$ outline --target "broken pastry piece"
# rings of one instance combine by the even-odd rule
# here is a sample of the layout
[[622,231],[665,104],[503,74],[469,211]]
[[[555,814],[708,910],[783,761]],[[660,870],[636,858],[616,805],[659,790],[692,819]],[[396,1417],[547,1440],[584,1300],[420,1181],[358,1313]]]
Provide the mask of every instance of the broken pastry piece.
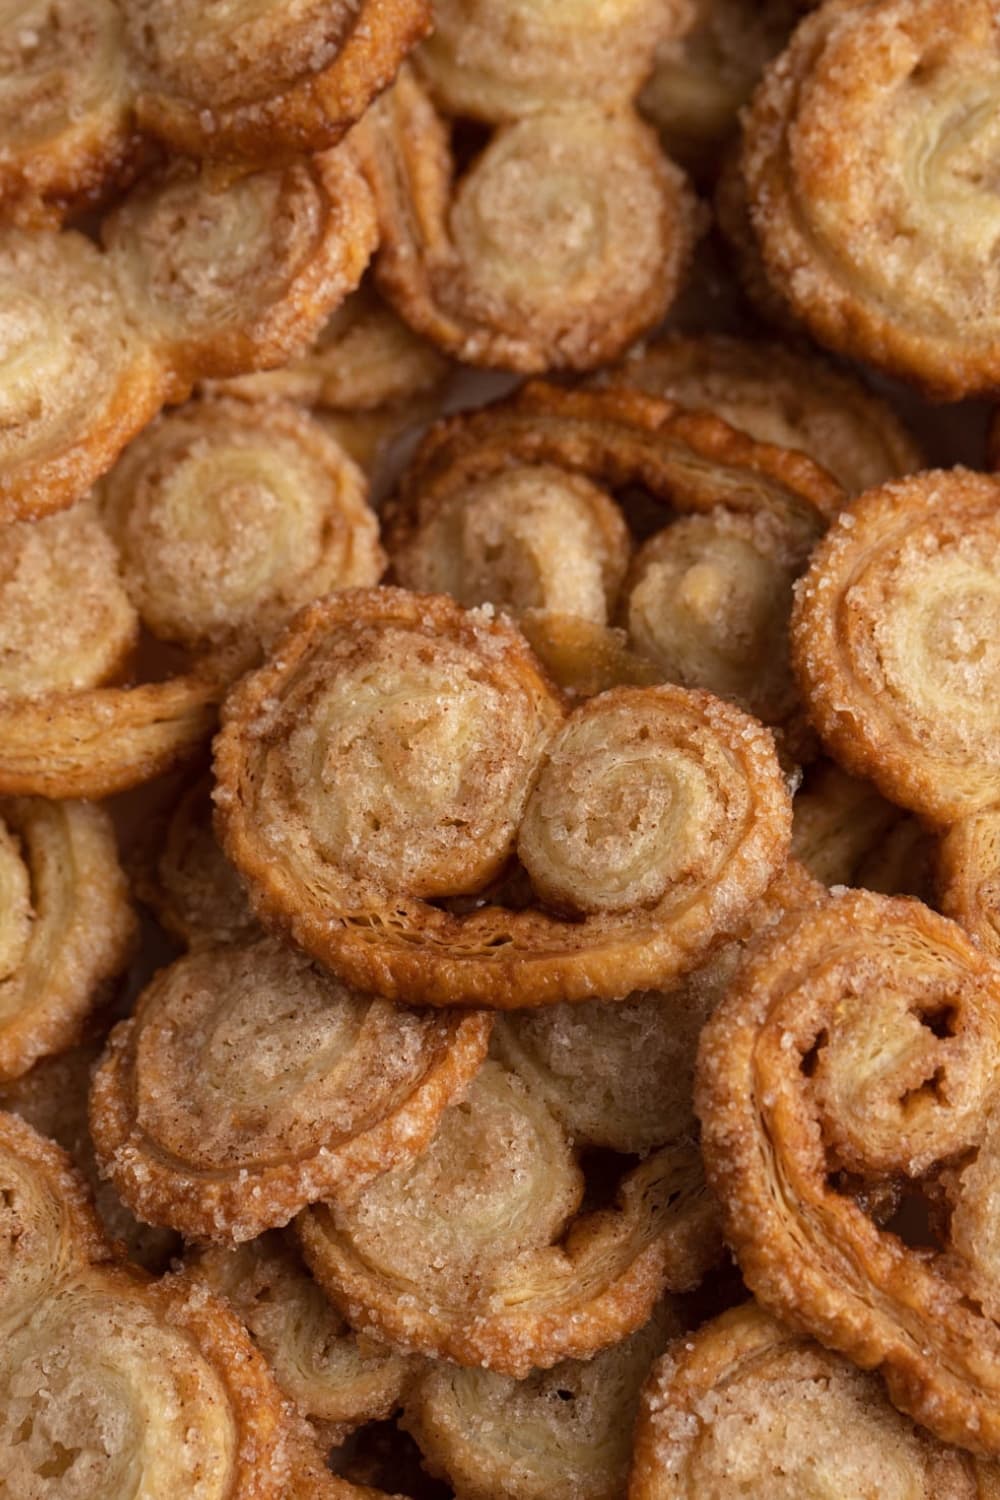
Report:
[[792,853],[823,885],[861,887],[888,895],[913,895],[927,900],[933,888],[937,841],[916,819],[885,800],[870,784],[855,780],[830,761],[820,760],[806,770],[804,782],[794,799]]
[[941,842],[938,869],[938,892],[942,910],[969,931],[985,952],[995,958],[1000,958],[1000,809],[991,808],[956,823]]
[[0,798],[0,1084],[22,1076],[40,1059],[65,1050],[80,1040],[92,1015],[107,998],[107,983],[124,970],[132,951],[137,929],[110,819],[104,809],[77,802],[52,803],[39,798]]
[[555,368],[590,369],[615,356],[667,312],[692,249],[697,219],[695,203],[681,171],[664,156],[652,131],[628,108],[606,112],[588,103],[570,111],[535,114],[498,128],[482,152],[457,179],[448,121],[439,115],[412,70],[404,69],[393,88],[377,101],[352,139],[376,194],[381,237],[376,276],[379,288],[409,325],[448,354],[467,363],[529,372]]
[[[137,1483],[151,1495],[182,1494],[204,1500],[288,1500],[319,1460],[288,1410],[264,1362],[233,1314],[201,1284],[182,1274],[153,1281],[136,1268],[121,1265],[102,1235],[80,1179],[61,1150],[10,1114],[0,1116],[0,1328],[0,1444],[5,1456],[4,1482],[13,1494],[71,1500],[109,1500],[135,1493]],[[335,1500],[341,1491],[315,1490]]]
[[358,283],[376,241],[372,200],[348,147],[271,170],[216,175],[180,165],[138,186],[102,224],[103,251],[77,232],[0,230],[0,270],[5,292],[0,368],[0,522],[43,516],[78,500],[165,403],[182,401],[197,380],[281,364],[313,338],[331,312]]
[[697,1150],[688,1143],[658,1150],[637,1165],[620,1158],[608,1207],[584,1206],[585,1175],[570,1137],[532,1086],[493,1060],[475,1078],[464,1100],[447,1111],[430,1146],[414,1163],[386,1174],[348,1201],[316,1204],[295,1223],[306,1259],[316,1278],[356,1328],[369,1331],[401,1348],[520,1378],[567,1358],[587,1358],[643,1326],[666,1286],[678,1290],[696,1286],[718,1255],[714,1206],[705,1190]]
[[998,1148],[996,1124],[1000,1070],[1000,971],[956,925],[913,900],[844,891],[786,917],[760,939],[701,1037],[696,1094],[707,1174],[722,1203],[726,1234],[749,1286],[765,1305],[864,1366],[878,1366],[893,1402],[942,1439],[991,1456],[1000,1455],[1000,1308],[996,1298],[997,1242],[993,1201]]
[[[707,695],[670,687],[620,689],[593,699],[569,715],[518,632],[491,611],[465,611],[445,598],[383,589],[346,592],[303,610],[278,644],[273,660],[231,694],[216,749],[217,823],[224,849],[246,880],[257,915],[293,937],[348,983],[412,1003],[516,1007],[616,996],[662,984],[695,966],[717,938],[734,929],[784,865],[790,828],[790,803],[770,736],[739,710]],[[515,850],[530,882],[527,906],[490,901],[490,885],[510,870]]]
[[950,400],[994,390],[1000,377],[1000,276],[993,250],[1000,224],[1000,213],[988,170],[996,154],[1000,84],[1000,19],[991,0],[881,0],[861,7],[850,0],[826,0],[797,30],[788,48],[770,68],[746,118],[742,168],[767,274],[797,316],[818,341],[914,383],[934,398]]
[[518,1380],[488,1370],[464,1369],[440,1361],[427,1366],[407,1388],[402,1424],[417,1440],[426,1465],[449,1480],[460,1500],[620,1500],[631,1458],[631,1434],[642,1384],[667,1339],[680,1331],[679,1317],[671,1302],[662,1302],[642,1329],[588,1361],[566,1361]]
[[736,1495],[766,1494],[769,1500],[817,1500],[829,1496],[875,1497],[897,1495],[919,1500],[938,1500],[945,1494],[959,1500],[991,1500],[1000,1490],[1000,1473],[995,1465],[943,1446],[903,1417],[887,1402],[878,1378],[774,1319],[756,1304],[748,1303],[731,1310],[675,1342],[653,1370],[640,1404],[627,1500],[735,1500]]
[[359,1425],[386,1417],[398,1406],[405,1381],[413,1372],[414,1362],[382,1345],[357,1337],[311,1277],[290,1236],[273,1231],[233,1249],[212,1246],[190,1254],[188,1264],[238,1315],[265,1356],[279,1386],[311,1422],[323,1447],[339,1444]]
[[315,152],[333,146],[393,76],[409,49],[426,33],[430,17],[427,0],[301,1],[293,9],[274,0],[241,0],[237,5],[207,6],[195,0],[56,0],[22,0],[7,18],[0,48],[0,136],[5,144],[0,171],[0,208],[28,221],[51,221],[92,205],[141,167],[144,134],[192,155],[259,165],[293,153]]
[[134,1016],[115,1027],[93,1083],[91,1125],[99,1165],[137,1217],[179,1229],[188,1236],[233,1245],[286,1222],[304,1205],[328,1194],[351,1193],[371,1178],[410,1159],[425,1147],[442,1112],[475,1074],[485,1056],[492,1022],[484,1012],[449,1015],[412,1011],[349,990],[321,973],[303,954],[265,937],[238,945],[198,948],[159,973],[139,998]]
[[940,826],[989,808],[1000,799],[1000,740],[997,733],[997,702],[989,687],[998,679],[1000,640],[1000,480],[961,469],[928,472],[889,484],[852,501],[818,546],[799,586],[792,627],[793,663],[807,710],[825,745],[848,772],[873,782],[886,797]]

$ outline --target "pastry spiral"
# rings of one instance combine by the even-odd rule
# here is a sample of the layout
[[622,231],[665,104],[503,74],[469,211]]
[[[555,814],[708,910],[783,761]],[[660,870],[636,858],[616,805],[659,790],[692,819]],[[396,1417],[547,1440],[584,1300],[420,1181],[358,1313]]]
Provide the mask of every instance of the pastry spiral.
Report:
[[489,1061],[474,1080],[464,1101],[446,1112],[428,1149],[412,1165],[384,1174],[349,1203],[330,1202],[309,1208],[295,1223],[306,1258],[317,1280],[356,1328],[372,1331],[397,1347],[522,1378],[534,1367],[547,1368],[566,1358],[585,1358],[622,1339],[646,1322],[665,1286],[680,1289],[696,1285],[717,1255],[713,1206],[705,1193],[697,1152],[687,1145],[661,1151],[621,1175],[612,1207],[581,1212],[585,1181],[570,1141],[542,1099],[501,1064]]
[[696,236],[696,207],[682,173],[661,153],[653,133],[628,109],[607,113],[591,105],[534,115],[498,129],[482,153],[456,183],[447,124],[436,113],[412,71],[404,69],[393,88],[374,105],[355,137],[378,203],[382,239],[375,271],[380,288],[412,328],[464,362],[533,372],[556,367],[589,369],[619,354],[631,340],[658,321],[673,298]]
[[103,1500],[137,1493],[190,1495],[193,1500],[286,1500],[315,1459],[305,1447],[264,1364],[235,1318],[201,1285],[181,1275],[148,1282],[141,1273],[113,1264],[78,1178],[59,1149],[11,1115],[0,1116],[0,1326],[0,1446],[5,1454],[4,1482],[12,1495],[71,1500]]
[[606,109],[629,103],[649,71],[657,43],[675,34],[686,23],[684,0],[514,0],[434,0],[434,34],[418,49],[414,60],[441,107],[449,113],[499,123],[576,104],[584,98]]
[[658,340],[628,357],[612,374],[613,382],[635,387],[687,407],[711,411],[758,442],[805,452],[837,479],[849,495],[923,468],[919,449],[889,404],[823,360],[782,345],[739,340],[719,335],[692,337],[673,335]]
[[172,810],[152,857],[142,862],[136,884],[137,894],[154,912],[158,921],[173,938],[185,946],[237,942],[250,936],[255,924],[239,877],[222,852],[212,830],[212,781],[207,773],[195,778],[185,787]]
[[17,215],[35,217],[83,202],[101,190],[125,154],[128,141],[128,86],[119,9],[111,0],[56,0],[17,0],[5,6],[0,41],[0,136],[4,147],[0,163],[0,203]]
[[421,506],[419,465],[409,476],[410,500],[403,500],[387,520],[386,542],[396,579],[404,586],[422,592],[449,594],[466,607],[490,603],[517,616],[532,610],[580,619],[606,625],[628,565],[630,545],[626,522],[612,498],[584,477],[554,466],[509,467],[449,492],[438,487]]
[[957,823],[941,842],[938,873],[938,888],[942,910],[968,930],[988,955],[1000,959],[1000,812],[994,807]]
[[194,382],[208,376],[228,376],[281,363],[317,333],[332,310],[357,285],[376,240],[373,201],[347,146],[319,157],[227,180],[182,167],[142,183],[102,225],[105,254],[76,232],[0,230],[0,522],[45,515],[79,500],[165,402],[183,400]]
[[642,112],[657,126],[669,152],[700,175],[716,169],[725,143],[737,129],[740,109],[748,102],[765,66],[783,46],[809,0],[692,0],[687,25],[677,35],[664,37],[657,50],[654,69],[640,99]]
[[809,714],[827,747],[850,773],[873,781],[883,794],[931,821],[947,824],[1000,800],[997,704],[989,689],[1000,673],[1000,584],[996,581],[1000,548],[1000,480],[958,469],[921,474],[870,492],[851,503],[817,549],[799,591],[793,622],[793,661]]
[[195,1253],[190,1262],[196,1274],[234,1309],[263,1353],[281,1389],[311,1421],[324,1445],[338,1444],[361,1423],[387,1417],[397,1405],[412,1362],[384,1346],[358,1339],[309,1275],[290,1239],[274,1231],[231,1250],[214,1247]]
[[[617,996],[665,982],[695,965],[715,938],[733,929],[782,867],[789,835],[790,805],[769,735],[731,706],[677,688],[623,689],[592,700],[560,725],[565,711],[512,626],[442,598],[387,589],[343,594],[302,611],[263,670],[244,679],[227,701],[224,729],[216,742],[217,820],[223,847],[244,876],[257,914],[287,931],[349,983],[413,1003],[518,1006]],[[539,896],[570,916],[476,901],[464,910],[449,910],[446,898],[477,896],[506,868],[516,846]],[[634,818],[636,831],[623,836],[621,817]]]
[[[708,1177],[722,1201],[726,1232],[748,1284],[762,1302],[866,1367],[879,1367],[894,1403],[942,1438],[987,1454],[1000,1454],[997,1391],[1000,1384],[1000,1332],[995,1285],[997,1250],[992,1202],[1000,1048],[1000,972],[955,925],[914,901],[845,891],[781,921],[758,945],[702,1035],[696,1093]],[[894,1218],[893,1204],[908,1201],[917,1217],[917,1240],[912,1220]]]
[[[884,0],[860,7],[849,0],[828,0],[800,26],[786,52],[767,74],[746,120],[743,164],[752,215],[770,278],[818,340],[914,382],[938,398],[953,399],[995,388],[1000,377],[1000,278],[994,254],[1000,214],[988,169],[997,150],[1000,23],[992,0]],[[851,140],[850,152],[830,149],[833,140]]]
[[730,1310],[686,1338],[678,1339],[653,1371],[641,1401],[628,1500],[734,1500],[738,1495],[765,1494],[769,1500],[825,1500],[834,1496],[896,1497],[900,1500],[991,1500],[1000,1489],[996,1467],[945,1447],[901,1417],[886,1401],[878,1380],[782,1324],[752,1302]]
[[677,1314],[669,1304],[662,1304],[639,1332],[586,1362],[566,1361],[545,1372],[536,1372],[520,1381],[485,1370],[463,1369],[441,1363],[431,1365],[412,1382],[405,1395],[403,1425],[417,1440],[426,1464],[448,1478],[460,1500],[619,1500],[626,1481],[631,1451],[631,1432],[643,1382],[670,1335],[681,1331]]
[[410,1011],[352,992],[317,971],[304,956],[267,938],[235,946],[200,947],[161,972],[141,995],[134,1016],[115,1028],[94,1081],[90,1123],[99,1162],[125,1203],[144,1221],[170,1225],[191,1237],[235,1244],[288,1221],[302,1206],[329,1193],[349,1193],[379,1173],[409,1159],[427,1144],[440,1114],[480,1066],[488,1044],[491,1020],[481,1013],[453,1017]]
[[105,984],[123,970],[130,955],[137,927],[118,860],[114,830],[105,810],[79,803],[0,798],[0,1081],[5,1082],[27,1072],[38,1059],[63,1050],[79,1040],[87,1019],[105,995]]
[[67,1153],[87,1184],[105,1236],[124,1249],[129,1260],[155,1274],[165,1271],[180,1247],[180,1237],[170,1230],[141,1223],[125,1207],[110,1184],[100,1178],[88,1125],[88,1101],[92,1069],[101,1052],[101,1044],[92,1042],[37,1062],[24,1076],[0,1086],[0,1110],[19,1116],[44,1136],[56,1141]]
[[806,779],[793,804],[792,854],[825,886],[858,886],[889,895],[915,895],[925,898],[929,894],[935,841],[917,822],[883,799],[872,786],[849,777],[831,762],[820,761],[807,772]]
[[359,469],[313,420],[292,407],[269,402],[249,403],[222,399],[195,403],[166,415],[142,433],[99,487],[102,516],[116,543],[124,586],[146,625],[157,637],[194,649],[249,635],[266,641],[302,603],[338,588],[377,583],[383,567],[376,517],[367,504],[365,481]]

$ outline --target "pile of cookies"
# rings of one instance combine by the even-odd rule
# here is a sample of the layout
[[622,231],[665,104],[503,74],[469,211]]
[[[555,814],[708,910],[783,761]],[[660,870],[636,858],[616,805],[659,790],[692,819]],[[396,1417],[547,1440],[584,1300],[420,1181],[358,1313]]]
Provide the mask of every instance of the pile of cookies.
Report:
[[0,21],[0,1490],[12,1500],[715,1500],[1000,1495],[1000,477],[1000,427],[983,401],[1000,388],[1000,14],[992,0],[821,0],[16,0]]

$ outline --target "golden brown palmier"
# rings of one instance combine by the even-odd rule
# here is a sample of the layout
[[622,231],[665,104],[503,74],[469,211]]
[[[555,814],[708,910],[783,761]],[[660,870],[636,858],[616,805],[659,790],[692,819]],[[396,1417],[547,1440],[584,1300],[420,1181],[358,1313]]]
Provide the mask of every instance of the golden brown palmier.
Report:
[[116,544],[123,586],[147,627],[158,638],[192,649],[207,648],[232,638],[268,640],[302,603],[335,589],[377,583],[384,566],[376,518],[368,504],[365,478],[350,458],[308,415],[287,404],[219,399],[195,402],[163,416],[141,434],[98,488],[101,516]]
[[120,6],[112,0],[16,0],[6,11],[0,61],[0,131],[5,145],[0,170],[0,205],[10,215],[50,221],[95,202],[141,162],[140,136],[153,136],[190,155],[262,163],[296,152],[316,152],[334,145],[394,75],[403,57],[429,28],[428,0],[365,0],[358,4],[301,0],[295,5],[248,3],[218,8],[186,0],[129,0]]
[[642,111],[658,128],[669,152],[686,166],[701,175],[715,170],[726,142],[737,129],[740,110],[747,103],[767,63],[780,51],[810,0],[694,0],[688,9],[687,25],[664,38],[657,50],[654,69],[640,99]]
[[996,701],[989,691],[1000,671],[1000,585],[996,582],[1000,549],[1000,480],[957,469],[929,472],[876,489],[851,502],[817,548],[799,590],[793,621],[793,662],[808,713],[833,756],[853,775],[871,780],[890,799],[941,825],[991,806],[1000,798],[1000,752]]
[[662,154],[653,132],[629,109],[607,112],[593,105],[534,115],[500,128],[457,182],[446,121],[439,116],[411,70],[404,68],[394,86],[372,107],[354,138],[377,199],[382,241],[375,270],[379,287],[410,325],[449,354],[469,363],[531,372],[558,367],[590,369],[622,352],[628,343],[659,320],[674,297],[695,238],[696,206],[682,173]]
[[752,1302],[726,1312],[691,1335],[677,1339],[654,1369],[641,1399],[628,1500],[733,1500],[749,1494],[767,1495],[768,1500],[882,1500],[889,1496],[912,1500],[993,1500],[1000,1491],[998,1467],[945,1447],[899,1415],[886,1400],[880,1381],[776,1320]]
[[80,1039],[92,1013],[106,997],[106,984],[126,967],[136,933],[136,924],[118,857],[114,829],[105,810],[77,802],[55,803],[36,798],[0,799],[0,1083],[25,1074],[39,1059],[68,1048]]
[[530,611],[519,620],[520,628],[552,680],[571,698],[586,697],[623,685],[651,686],[662,682],[662,674],[655,665],[631,649],[626,632],[621,628],[604,626],[577,615],[560,615]]
[[[1000,1093],[1000,969],[976,948],[959,927],[914,901],[848,891],[783,919],[757,945],[702,1035],[696,1094],[707,1173],[724,1206],[725,1230],[748,1284],[762,1302],[866,1367],[879,1367],[894,1402],[941,1438],[986,1454],[1000,1454],[996,1391],[1000,1386],[1000,1332],[995,1285],[997,1254],[992,1196],[997,1148],[995,1119]],[[891,1212],[900,1199],[911,1204],[908,1218]]]
[[273,1230],[232,1250],[214,1247],[191,1253],[189,1265],[239,1315],[266,1358],[281,1389],[310,1420],[324,1447],[339,1444],[360,1424],[386,1417],[395,1409],[414,1362],[384,1346],[357,1337],[310,1276],[290,1237]]
[[683,29],[687,21],[687,0],[573,0],[434,0],[434,33],[416,52],[414,62],[445,112],[497,124],[560,108],[576,107],[583,98],[606,110],[629,103],[650,70],[657,44]]
[[333,308],[357,285],[376,240],[373,203],[348,147],[269,171],[245,172],[233,180],[181,167],[140,185],[103,224],[104,253],[77,232],[2,230],[0,249],[0,521],[41,516],[79,499],[167,400],[182,401],[196,380],[280,364],[314,337]]
[[[1000,219],[986,168],[996,153],[1000,62],[1000,20],[991,0],[883,0],[859,7],[850,0],[828,0],[800,26],[787,50],[770,69],[746,119],[743,165],[753,219],[769,275],[797,315],[820,341],[908,379],[943,400],[992,390],[1000,380],[1000,285],[993,250]],[[833,149],[834,140],[850,140],[851,150]]]
[[[119,576],[117,554],[89,501],[61,514],[0,528],[0,793],[68,798],[105,796],[148,779],[190,755],[211,731],[226,683],[239,668],[229,653],[210,654],[170,679],[133,686],[116,686],[130,665],[140,623]],[[66,609],[67,595],[73,597],[74,609]]]
[[116,1026],[93,1082],[90,1123],[100,1166],[131,1210],[148,1222],[169,1225],[194,1238],[236,1244],[286,1222],[304,1205],[328,1194],[349,1194],[378,1174],[411,1158],[425,1147],[442,1112],[474,1075],[486,1053],[492,1021],[481,1012],[455,1017],[412,1011],[352,992],[316,969],[305,956],[266,937],[240,944],[199,947],[160,972],[138,1000],[133,1017]]
[[957,822],[941,842],[938,870],[938,888],[942,910],[968,930],[986,953],[1000,960],[1000,812],[994,807]]
[[696,1285],[718,1255],[714,1206],[705,1190],[697,1149],[684,1144],[656,1152],[636,1167],[623,1161],[612,1206],[581,1211],[585,1181],[569,1137],[531,1086],[493,1060],[475,1078],[464,1101],[447,1111],[429,1148],[411,1165],[383,1175],[348,1203],[329,1202],[309,1208],[295,1225],[313,1274],[352,1324],[402,1348],[520,1378],[567,1358],[587,1358],[645,1324],[665,1287],[680,1290]]
[[888,403],[867,390],[860,382],[816,356],[783,345],[712,335],[693,336],[667,335],[634,352],[604,380],[635,387],[690,408],[708,410],[757,441],[806,453],[836,478],[849,495],[923,468],[918,446]]
[[448,491],[438,486],[425,505],[421,503],[419,459],[405,499],[388,508],[386,540],[397,582],[418,592],[448,594],[466,607],[489,603],[519,617],[529,612],[575,618],[601,626],[607,624],[628,566],[630,539],[624,516],[610,496],[586,477],[554,465],[510,466]]
[[[254,909],[352,984],[413,1003],[515,1007],[615,996],[662,984],[693,967],[717,938],[733,930],[783,866],[790,826],[789,800],[769,735],[730,704],[672,687],[621,689],[591,700],[569,717],[517,631],[488,611],[465,611],[445,598],[384,589],[344,593],[305,609],[279,642],[272,661],[233,690],[216,744],[217,822],[223,847],[246,879]],[[539,898],[520,911],[476,899],[464,910],[449,909],[448,898],[478,897],[507,866],[516,846]]]
[[88,1123],[88,1102],[92,1070],[101,1052],[101,1043],[92,1042],[40,1061],[24,1076],[0,1086],[0,1109],[19,1116],[44,1136],[56,1141],[67,1153],[88,1186],[105,1235],[117,1246],[123,1246],[128,1259],[155,1274],[162,1273],[180,1248],[180,1237],[170,1230],[141,1223],[125,1207],[111,1185],[99,1175]]
[[12,1495],[68,1500],[116,1500],[143,1488],[150,1494],[186,1494],[194,1500],[287,1500],[312,1461],[263,1362],[234,1316],[204,1286],[183,1275],[150,1282],[140,1271],[115,1264],[78,1177],[61,1151],[12,1115],[0,1116],[0,1442],[5,1457],[4,1482]]
[[463,1369],[442,1363],[430,1364],[410,1385],[405,1395],[403,1426],[415,1436],[428,1466],[449,1479],[459,1500],[619,1500],[627,1477],[631,1451],[631,1434],[640,1394],[652,1362],[681,1326],[676,1310],[665,1302],[641,1330],[587,1362],[567,1361],[519,1381],[487,1370]]
[[819,761],[807,770],[804,782],[793,802],[792,854],[825,886],[859,886],[889,895],[915,895],[925,899],[931,889],[936,841],[913,819],[885,800],[871,785],[851,778],[831,761]]
[[239,941],[249,936],[256,926],[238,874],[221,851],[212,829],[212,779],[207,772],[192,779],[182,790],[164,826],[156,829],[156,848],[141,859],[135,890],[170,936],[186,947]]

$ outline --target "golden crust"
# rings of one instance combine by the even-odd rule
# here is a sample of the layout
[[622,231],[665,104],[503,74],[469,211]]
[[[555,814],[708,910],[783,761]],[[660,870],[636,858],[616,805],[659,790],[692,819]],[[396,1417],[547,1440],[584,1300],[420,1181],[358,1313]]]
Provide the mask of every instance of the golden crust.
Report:
[[155,1275],[164,1272],[180,1248],[180,1237],[172,1231],[139,1222],[125,1207],[110,1184],[99,1175],[88,1123],[88,1100],[92,1070],[101,1053],[101,1043],[90,1043],[40,1061],[23,1077],[0,1086],[0,1109],[21,1117],[40,1134],[55,1141],[66,1151],[89,1188],[103,1231],[116,1250],[123,1249],[129,1260]]
[[147,627],[156,636],[194,650],[235,638],[268,640],[302,603],[336,588],[376,584],[384,568],[376,517],[367,502],[367,485],[359,469],[327,434],[303,412],[285,404],[217,399],[196,402],[162,417],[142,433],[99,487],[101,515],[116,544],[123,584]]
[[871,780],[886,796],[935,823],[946,824],[997,802],[1000,790],[996,704],[988,688],[997,679],[1000,603],[996,576],[1000,545],[1000,480],[958,469],[921,474],[874,490],[851,503],[820,544],[799,588],[792,628],[793,663],[809,715],[832,754],[851,774]]
[[114,1264],[77,1176],[61,1151],[11,1115],[0,1116],[0,1175],[4,1186],[0,1224],[0,1323],[4,1331],[0,1361],[0,1440],[6,1456],[5,1481],[14,1493],[77,1500],[107,1500],[133,1491],[137,1473],[152,1493],[182,1492],[196,1500],[286,1500],[310,1460],[268,1371],[235,1318],[205,1288],[183,1275],[150,1282],[139,1273]]
[[687,0],[551,0],[435,0],[433,34],[418,50],[413,59],[438,103],[447,113],[498,123],[557,108],[576,107],[583,98],[606,109],[629,103],[651,68],[656,45],[682,29],[687,21]]
[[317,971],[305,957],[266,938],[241,945],[199,948],[161,972],[141,995],[134,1017],[115,1028],[93,1083],[90,1124],[100,1167],[137,1217],[179,1229],[190,1237],[235,1244],[288,1221],[304,1205],[330,1193],[346,1194],[424,1148],[441,1113],[479,1068],[488,1044],[491,1021],[482,1012],[454,1018],[407,1011],[350,992]]
[[297,0],[292,4],[241,4],[215,16],[196,0],[130,0],[121,6],[110,0],[22,0],[6,21],[0,52],[0,205],[6,213],[33,222],[55,219],[97,202],[141,160],[142,137],[152,137],[191,155],[260,164],[294,153],[312,153],[335,145],[377,94],[390,83],[407,52],[426,34],[430,21],[429,0],[365,0],[361,3]]
[[792,854],[825,886],[858,886],[888,895],[913,895],[928,899],[936,841],[915,819],[900,812],[868,784],[854,780],[830,761],[821,761],[810,768],[793,804]]
[[396,1407],[413,1362],[383,1346],[358,1339],[309,1275],[290,1238],[274,1231],[234,1249],[210,1248],[189,1254],[188,1265],[236,1312],[263,1353],[281,1389],[310,1420],[324,1446],[340,1445],[349,1433],[364,1422],[388,1417]]
[[666,1301],[641,1330],[587,1362],[565,1361],[546,1372],[534,1372],[521,1382],[486,1370],[463,1369],[442,1363],[430,1364],[407,1388],[402,1426],[416,1438],[427,1466],[450,1481],[459,1500],[620,1500],[628,1472],[632,1428],[641,1388],[653,1360],[680,1325],[676,1310]]
[[667,311],[693,246],[696,224],[695,204],[681,172],[661,154],[654,136],[629,109],[608,114],[587,105],[573,111],[571,129],[563,112],[536,115],[500,128],[456,184],[448,130],[413,74],[405,67],[393,88],[374,105],[354,138],[377,199],[382,238],[376,269],[379,288],[417,331],[463,362],[531,372],[556,367],[588,369],[614,357]]
[[[604,716],[641,738],[648,717],[651,754],[666,782],[676,772],[688,810],[708,787],[704,765],[712,764],[720,778],[710,820],[717,836],[699,834],[687,856],[670,855],[673,884],[657,875],[651,853],[657,837],[651,823],[642,885],[660,882],[648,905],[595,910],[583,922],[548,914],[536,903],[521,911],[478,901],[462,912],[423,898],[474,896],[501,872],[519,837],[546,743],[564,711],[513,627],[438,598],[387,589],[344,594],[306,609],[279,643],[272,663],[244,680],[227,701],[224,729],[216,741],[217,822],[223,847],[245,877],[256,913],[294,938],[350,983],[412,1003],[517,1006],[616,996],[665,983],[696,964],[715,939],[733,929],[781,868],[787,846],[790,807],[769,736],[736,709],[703,695],[669,687],[612,692],[577,711],[563,732],[591,737]],[[633,799],[641,822],[652,807],[635,777],[616,791],[613,759],[591,765],[595,820],[610,816],[618,795]],[[435,733],[420,728],[421,703],[429,696],[436,702]],[[393,778],[373,783],[367,768],[374,755]],[[321,725],[323,753],[337,769],[332,781],[314,747]],[[609,809],[601,812],[602,765],[608,773]],[[558,766],[544,774],[558,798]],[[415,739],[416,750],[401,756],[399,745]]]
[[137,69],[136,117],[140,127],[188,154],[228,157],[270,158],[289,151],[314,152],[335,144],[379,92],[390,83],[405,55],[429,30],[431,18],[429,0],[335,0],[296,0],[292,3],[241,3],[214,16],[197,0],[127,0],[126,35]]
[[[863,1366],[881,1370],[893,1402],[945,1440],[991,1456],[1000,1453],[997,1390],[1000,1385],[1000,1331],[997,1324],[995,1218],[991,1207],[997,1145],[994,1122],[1000,1052],[1000,969],[980,953],[957,926],[913,901],[844,891],[817,908],[786,917],[757,946],[702,1036],[696,1094],[707,1173],[722,1202],[726,1232],[748,1284],[762,1302]],[[887,1192],[890,1207],[902,1194],[929,1216],[923,1240],[911,1242],[902,1223],[865,1210]]]
[[125,969],[137,932],[110,818],[102,809],[79,803],[51,803],[36,799],[0,800],[0,1081],[6,1082],[27,1072],[37,1060],[79,1041],[90,1015],[105,996],[105,984]]
[[938,868],[938,892],[942,911],[966,928],[987,954],[1000,960],[1000,812],[993,808],[958,822],[941,841]]
[[906,1495],[909,1500],[991,1500],[1000,1486],[997,1467],[945,1448],[901,1417],[886,1401],[878,1380],[780,1323],[755,1304],[747,1302],[677,1341],[654,1369],[643,1395],[636,1431],[628,1500],[734,1500],[738,1494],[766,1494],[769,1500],[818,1500],[831,1495],[873,1496]]
[[268,172],[242,172],[235,181],[180,168],[144,183],[103,223],[104,254],[79,233],[0,231],[0,274],[5,290],[0,322],[0,522],[41,516],[77,501],[167,400],[182,401],[196,380],[280,364],[315,336],[336,304],[356,286],[376,241],[373,202],[348,147]]
[[611,373],[610,379],[677,402],[684,407],[708,410],[759,442],[806,453],[837,479],[849,495],[923,468],[920,449],[890,405],[866,389],[859,380],[837,369],[818,356],[778,344],[711,335],[696,336],[668,335],[636,350]]
[[999,220],[982,168],[995,154],[1000,28],[991,0],[886,0],[860,7],[851,0],[827,0],[797,31],[789,47],[767,75],[746,120],[743,164],[753,217],[769,276],[818,340],[916,383],[933,396],[949,400],[993,389],[1000,380],[1000,291],[993,250]]
[[621,1175],[612,1207],[580,1212],[584,1182],[568,1138],[544,1104],[518,1077],[489,1061],[472,1084],[465,1102],[447,1111],[429,1148],[413,1165],[384,1175],[349,1204],[327,1203],[308,1209],[295,1224],[312,1272],[349,1321],[404,1350],[429,1354],[469,1366],[479,1365],[518,1378],[567,1358],[586,1358],[643,1326],[665,1287],[679,1290],[695,1286],[718,1255],[714,1207],[704,1189],[697,1150],[688,1144],[661,1150]]

